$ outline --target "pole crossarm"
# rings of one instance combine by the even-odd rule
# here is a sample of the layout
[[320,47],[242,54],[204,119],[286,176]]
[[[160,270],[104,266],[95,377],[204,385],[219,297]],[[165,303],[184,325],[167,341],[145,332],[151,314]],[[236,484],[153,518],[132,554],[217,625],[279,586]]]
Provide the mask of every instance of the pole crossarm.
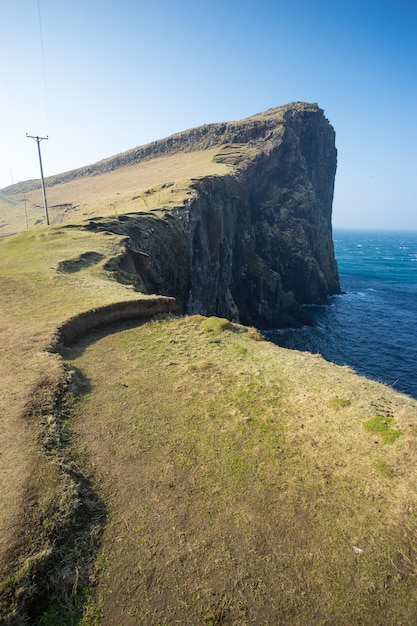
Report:
[[28,135],[28,133],[26,133],[26,137],[28,138],[32,138],[39,142],[43,140],[48,140],[49,138],[47,135],[46,137],[34,136]]
[[46,225],[49,225],[49,217],[47,203],[43,171],[41,154],[40,145],[41,140],[48,140],[48,136],[44,137],[27,135],[29,134],[27,132],[25,137],[34,139],[37,143],[39,160],[41,177],[41,183],[43,196],[43,200],[45,213],[45,217]]

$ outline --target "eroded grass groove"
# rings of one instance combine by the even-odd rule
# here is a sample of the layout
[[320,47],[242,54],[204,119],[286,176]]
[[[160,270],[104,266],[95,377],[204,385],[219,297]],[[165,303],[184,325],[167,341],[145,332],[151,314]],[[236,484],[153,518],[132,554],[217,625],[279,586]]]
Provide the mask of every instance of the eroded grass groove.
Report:
[[8,569],[0,590],[0,612],[2,623],[10,625],[31,624],[75,624],[82,612],[86,597],[84,592],[90,583],[90,568],[106,519],[105,506],[84,474],[72,449],[67,425],[72,402],[79,386],[75,372],[71,372],[58,357],[50,355],[51,359],[55,359],[55,367],[38,380],[27,403],[22,419],[30,421],[38,440],[42,453],[33,467],[23,496],[22,509],[25,513],[21,525],[21,530],[14,544],[10,548]]

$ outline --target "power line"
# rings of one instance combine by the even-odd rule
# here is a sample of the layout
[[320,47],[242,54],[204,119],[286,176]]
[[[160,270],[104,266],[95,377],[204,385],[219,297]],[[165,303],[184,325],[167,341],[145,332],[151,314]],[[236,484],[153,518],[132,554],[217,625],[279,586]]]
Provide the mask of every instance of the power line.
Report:
[[11,103],[14,109],[20,123],[23,123],[23,116],[19,107],[14,99],[9,87],[3,74],[0,69],[0,77],[3,83],[5,89],[9,97]]
[[45,216],[46,225],[49,225],[49,217],[47,203],[45,187],[44,180],[42,162],[40,146],[40,142],[43,140],[48,140],[48,137],[30,136],[26,133],[26,137],[34,139],[37,143],[39,160],[41,177],[41,182],[43,197]]
[[38,14],[39,27],[40,41],[41,52],[42,64],[43,77],[44,89],[45,107],[46,119],[46,123],[48,126],[49,122],[48,102],[47,93],[47,83],[46,79],[45,58],[44,49],[43,34],[41,16],[40,4],[40,0],[37,0]]

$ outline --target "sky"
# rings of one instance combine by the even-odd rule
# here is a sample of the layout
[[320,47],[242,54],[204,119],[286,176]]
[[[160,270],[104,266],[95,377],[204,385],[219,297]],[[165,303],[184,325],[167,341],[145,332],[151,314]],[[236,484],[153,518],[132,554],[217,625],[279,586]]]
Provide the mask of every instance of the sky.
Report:
[[336,131],[338,162],[333,210],[333,227],[417,230],[417,0],[117,0],[0,0],[0,189],[13,183],[40,177],[37,143],[25,134],[47,138],[40,143],[45,176],[77,168],[186,129],[213,122],[238,120],[293,101],[317,102]]

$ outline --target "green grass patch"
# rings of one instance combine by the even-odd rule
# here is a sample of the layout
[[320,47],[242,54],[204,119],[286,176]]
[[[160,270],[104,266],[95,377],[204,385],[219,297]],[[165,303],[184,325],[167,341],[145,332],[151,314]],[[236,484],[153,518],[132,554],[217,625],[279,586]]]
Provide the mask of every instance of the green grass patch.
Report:
[[376,416],[364,423],[364,427],[366,431],[374,435],[380,436],[384,444],[392,444],[399,438],[403,431],[391,428],[392,418],[383,416]]
[[217,336],[226,331],[232,331],[234,328],[233,324],[227,319],[213,316],[214,317],[205,318],[201,323],[201,328],[206,334],[211,335]]
[[232,356],[239,357],[243,357],[247,354],[248,350],[247,347],[243,346],[232,346],[229,351],[231,355]]
[[391,479],[395,477],[395,473],[390,465],[388,465],[385,461],[379,460],[375,462],[374,466],[377,472],[383,477]]
[[351,400],[347,399],[336,396],[332,398],[331,398],[328,403],[329,407],[333,408],[339,410],[337,409],[345,408],[351,404]]

